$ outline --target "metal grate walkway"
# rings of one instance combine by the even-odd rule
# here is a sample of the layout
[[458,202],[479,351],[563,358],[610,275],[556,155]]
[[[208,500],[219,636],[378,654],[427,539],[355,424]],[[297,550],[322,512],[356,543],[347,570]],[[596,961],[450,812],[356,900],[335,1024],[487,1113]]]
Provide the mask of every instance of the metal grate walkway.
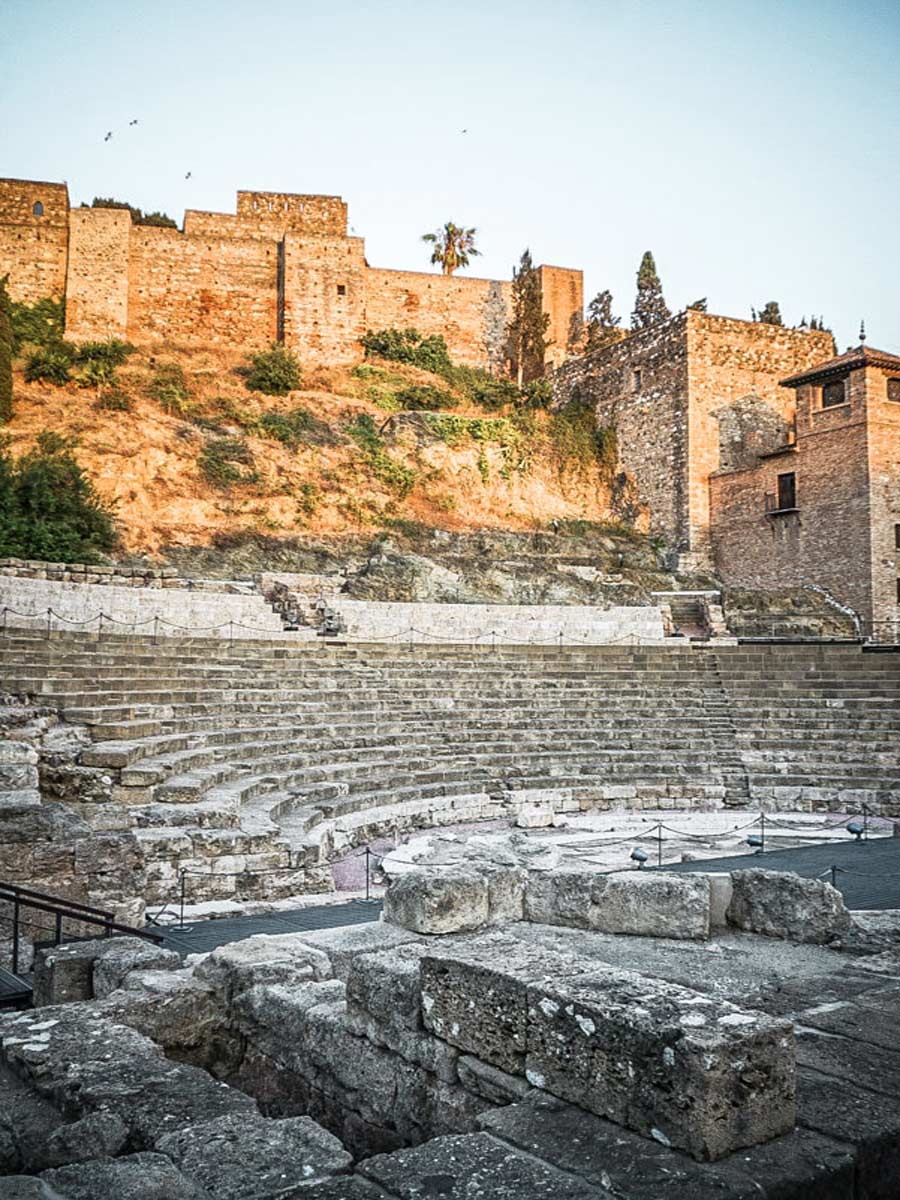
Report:
[[725,872],[746,868],[794,872],[805,878],[824,878],[832,882],[831,868],[836,866],[835,881],[849,909],[862,910],[900,909],[900,837],[887,837],[858,842],[849,838],[847,842],[824,844],[694,861],[663,866],[663,871],[710,872]]
[[311,906],[299,909],[249,916],[193,922],[185,933],[166,926],[147,926],[150,931],[163,934],[165,948],[176,951],[183,956],[198,953],[206,953],[220,946],[247,938],[257,934],[283,934],[361,924],[379,920],[382,905],[380,900],[355,900],[342,904]]

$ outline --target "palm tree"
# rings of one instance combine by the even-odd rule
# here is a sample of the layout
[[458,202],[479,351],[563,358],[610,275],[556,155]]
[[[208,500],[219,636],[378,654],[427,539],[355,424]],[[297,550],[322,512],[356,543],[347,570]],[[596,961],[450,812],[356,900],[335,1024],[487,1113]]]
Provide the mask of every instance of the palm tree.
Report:
[[440,264],[444,275],[451,275],[457,268],[469,266],[470,257],[478,256],[481,252],[474,247],[476,228],[465,229],[458,227],[452,222],[448,222],[434,233],[429,233],[422,236],[422,241],[434,244],[431,260],[432,264]]

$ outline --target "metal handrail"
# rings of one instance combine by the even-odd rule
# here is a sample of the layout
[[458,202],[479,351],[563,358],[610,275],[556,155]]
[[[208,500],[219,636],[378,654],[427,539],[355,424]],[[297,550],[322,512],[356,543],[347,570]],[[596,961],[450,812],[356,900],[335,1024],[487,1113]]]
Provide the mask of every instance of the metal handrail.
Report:
[[164,939],[161,935],[116,921],[112,912],[30,889],[0,881],[0,900],[13,904],[12,957],[12,973],[17,975],[19,964],[20,934],[19,928],[23,908],[49,913],[55,917],[54,944],[59,945],[63,940],[63,920],[69,920],[100,927],[105,937],[118,933],[139,937],[160,945]]

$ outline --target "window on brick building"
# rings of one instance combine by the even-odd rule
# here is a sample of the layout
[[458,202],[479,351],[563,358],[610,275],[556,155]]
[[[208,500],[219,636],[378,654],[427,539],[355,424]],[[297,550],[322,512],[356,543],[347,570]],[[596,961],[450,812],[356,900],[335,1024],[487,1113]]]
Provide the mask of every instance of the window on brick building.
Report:
[[40,217],[44,215],[44,209],[43,205],[41,201],[36,201],[33,205],[32,211],[34,216]]
[[895,524],[894,528],[895,540],[895,548],[900,550],[900,524]]
[[887,398],[889,401],[900,402],[900,377],[887,379]]
[[346,296],[346,285],[342,284],[337,284],[337,296]]
[[845,380],[838,380],[824,384],[822,388],[822,407],[825,408],[836,406],[844,403],[846,398],[845,384]]
[[794,472],[778,474],[777,483],[777,510],[793,509],[797,507],[796,500],[796,477]]
[[632,390],[635,392],[640,392],[642,385],[642,370],[639,368],[635,368],[632,373]]

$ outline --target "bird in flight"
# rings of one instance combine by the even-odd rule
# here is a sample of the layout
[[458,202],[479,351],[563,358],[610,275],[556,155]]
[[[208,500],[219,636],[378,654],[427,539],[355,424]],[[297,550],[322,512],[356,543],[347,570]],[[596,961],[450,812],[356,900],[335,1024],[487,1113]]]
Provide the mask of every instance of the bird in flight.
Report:
[[104,142],[108,142],[112,137],[113,136],[112,131],[108,131],[105,136],[104,138]]
[[188,171],[185,176],[185,180],[190,179],[192,175],[192,171]]
[[129,123],[130,126],[135,126],[139,123],[137,119],[132,119]]
[[463,134],[467,134],[468,130],[466,129],[462,129],[461,132]]

